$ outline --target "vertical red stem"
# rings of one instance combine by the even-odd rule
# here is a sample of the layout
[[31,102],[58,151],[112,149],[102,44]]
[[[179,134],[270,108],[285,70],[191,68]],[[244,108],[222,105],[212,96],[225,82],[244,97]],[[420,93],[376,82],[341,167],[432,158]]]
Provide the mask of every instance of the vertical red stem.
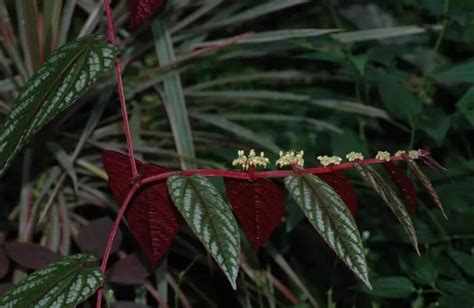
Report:
[[[138,183],[134,184],[127,194],[125,198],[120,207],[119,211],[115,220],[108,238],[108,241],[104,253],[101,264],[101,272],[105,273],[109,256],[111,252],[113,244],[117,235],[118,231],[121,221],[130,202],[133,197],[137,191],[141,186],[141,182],[136,182]],[[103,289],[101,287],[97,294],[97,302],[96,307],[101,308],[102,306]]]
[[[119,96],[121,108],[121,113],[124,130],[125,137],[126,139],[132,174],[134,178],[138,175],[136,163],[134,157],[134,152],[131,133],[128,118],[125,96],[122,78],[121,65],[120,57],[116,57],[115,69],[116,85]],[[104,0],[105,11],[106,15],[107,25],[108,39],[111,44],[116,45],[115,31],[112,14],[110,6],[110,0]]]
[[[115,69],[116,85],[119,96],[123,126],[127,145],[128,153],[130,160],[131,169],[133,178],[138,176],[137,166],[135,160],[132,139],[128,117],[127,109],[122,77],[120,57],[117,57],[115,63]],[[101,270],[104,274],[108,263],[107,262],[111,252],[112,246],[116,238],[121,221],[130,202],[136,191],[140,188],[141,184],[139,183],[135,183],[128,193],[125,199],[121,205],[119,211],[112,227],[104,253],[101,265]],[[104,4],[106,16],[107,25],[108,39],[111,44],[116,45],[115,31],[110,4],[110,0],[104,0]],[[98,290],[96,307],[101,308],[102,306],[103,289],[102,288]]]

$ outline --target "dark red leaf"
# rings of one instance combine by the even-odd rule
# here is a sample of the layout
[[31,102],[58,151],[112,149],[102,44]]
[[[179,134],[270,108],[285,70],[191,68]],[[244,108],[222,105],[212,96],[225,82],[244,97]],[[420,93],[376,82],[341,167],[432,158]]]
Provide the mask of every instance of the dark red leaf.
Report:
[[[130,231],[150,260],[153,268],[156,268],[161,261],[168,250],[178,230],[178,224],[176,211],[168,194],[166,179],[140,189],[132,200],[126,213],[126,218]],[[121,204],[131,187],[132,175],[129,157],[114,151],[103,151],[102,157],[105,170],[109,177],[109,184],[114,197]],[[136,160],[138,172],[143,177],[159,174],[171,170],[156,165],[146,164],[140,161]]]
[[412,214],[416,212],[417,205],[416,198],[416,190],[414,184],[410,178],[406,175],[404,171],[400,168],[393,162],[391,161],[381,164],[393,182],[398,186],[400,193],[404,198]]
[[[109,234],[112,228],[113,222],[109,217],[103,217],[92,221],[87,225],[81,228],[77,237],[76,236],[76,241],[81,251],[86,252],[91,252],[99,258],[103,257],[104,250],[107,244]],[[122,239],[122,234],[119,229],[119,231],[112,247],[112,253],[117,252],[120,247]]]
[[255,250],[259,249],[263,243],[267,241],[273,231],[280,222],[284,214],[284,196],[282,191],[271,181],[265,178],[260,178],[253,180],[244,180],[229,178],[224,178],[224,181],[228,198],[239,221],[244,232]]
[[3,246],[0,246],[0,279],[1,279],[8,273],[10,262],[8,258],[5,253]]
[[150,273],[135,254],[131,254],[133,255],[129,255],[115,263],[108,272],[110,282],[128,285],[139,285],[143,284]]
[[57,260],[61,257],[60,254],[56,253],[45,247],[38,244],[28,243],[11,242],[7,242],[4,246],[5,251],[8,256],[14,261],[20,265],[28,269],[37,269],[42,268]]
[[358,208],[358,204],[356,195],[353,187],[351,183],[345,174],[341,171],[334,171],[330,173],[324,173],[316,175],[319,177],[334,189],[344,202],[350,211],[353,216],[355,216],[357,212]]
[[165,0],[130,0],[131,20],[131,27],[135,27],[139,25],[153,16],[155,12],[159,10],[165,3]]

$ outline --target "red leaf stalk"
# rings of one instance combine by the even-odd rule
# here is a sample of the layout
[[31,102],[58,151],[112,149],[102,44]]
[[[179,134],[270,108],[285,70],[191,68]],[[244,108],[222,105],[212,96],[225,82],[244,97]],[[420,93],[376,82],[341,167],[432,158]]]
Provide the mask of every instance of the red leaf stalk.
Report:
[[[121,65],[121,61],[119,56],[117,56],[115,64],[115,69],[116,85],[119,96],[120,103],[121,109],[121,114],[128,151],[128,154],[130,158],[130,162],[132,173],[134,178],[138,176],[137,168],[134,157],[134,152],[131,133],[129,124],[123,83],[122,78]],[[116,45],[115,30],[113,22],[113,18],[110,6],[110,0],[104,0],[105,11],[106,15],[107,25],[108,39],[111,44]]]
[[[128,205],[129,205],[131,200],[134,196],[137,191],[141,188],[141,183],[136,182],[132,187],[127,194],[125,198],[120,207],[119,211],[109,234],[108,241],[106,246],[101,264],[101,272],[105,273],[109,256],[111,252],[113,244],[117,235],[121,221],[123,218]],[[96,307],[101,308],[102,306],[103,289],[101,287],[97,294],[97,302]]]

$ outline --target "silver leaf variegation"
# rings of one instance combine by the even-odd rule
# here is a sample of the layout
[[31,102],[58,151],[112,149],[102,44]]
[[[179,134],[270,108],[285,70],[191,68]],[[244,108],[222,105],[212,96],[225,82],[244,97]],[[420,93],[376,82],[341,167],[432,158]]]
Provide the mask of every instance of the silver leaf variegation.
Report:
[[236,279],[238,274],[240,257],[240,235],[237,223],[233,215],[230,207],[224,200],[217,190],[207,178],[197,175],[191,176],[172,176],[168,178],[168,186],[169,192],[174,203],[190,227],[207,249],[228,278],[233,288],[236,289]]
[[84,265],[90,262],[97,261],[96,257],[90,254],[78,254],[66,257],[48,266],[33,273],[22,280],[0,298],[0,307],[74,307],[94,294],[98,288],[102,286],[104,280],[100,269],[96,267],[88,268]]
[[113,67],[117,51],[115,47],[106,43],[102,36],[86,36],[67,44],[53,52],[47,60],[36,70],[14,102],[10,112],[0,129],[0,177],[4,173],[14,157],[39,130],[83,95],[92,84],[106,72]]
[[342,200],[332,187],[315,175],[309,174],[294,174],[286,177],[284,181],[287,189],[313,226],[339,258],[344,262],[367,287],[372,288],[368,276],[368,269],[364,253],[363,244],[358,229],[350,212]]

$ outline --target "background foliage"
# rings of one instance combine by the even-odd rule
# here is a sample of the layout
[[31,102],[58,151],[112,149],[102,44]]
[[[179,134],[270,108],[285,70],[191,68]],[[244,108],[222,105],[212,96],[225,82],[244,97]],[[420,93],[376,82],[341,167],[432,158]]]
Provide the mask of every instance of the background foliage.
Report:
[[[153,303],[158,298],[172,305],[193,306],[321,307],[410,306],[472,307],[474,303],[474,230],[472,136],[474,109],[474,3],[460,0],[394,1],[240,1],[168,1],[167,6],[151,23],[133,30],[128,25],[127,0],[114,4],[134,141],[139,157],[169,167],[228,167],[238,148],[260,148],[273,158],[280,149],[303,149],[309,165],[321,154],[343,155],[353,150],[369,155],[379,150],[426,148],[448,168],[454,183],[431,173],[449,218],[446,222],[439,211],[420,193],[415,221],[422,257],[417,257],[405,235],[378,197],[361,182],[355,182],[360,205],[356,220],[364,238],[374,291],[363,288],[322,242],[293,201],[287,200],[287,217],[257,256],[245,242],[238,292],[234,294],[217,268],[208,269],[210,262],[204,249],[186,228],[182,228],[164,265],[155,273],[148,273],[137,247],[125,227],[116,247],[109,287],[114,289],[117,302]],[[1,226],[0,274],[3,289],[30,270],[38,268],[63,255],[89,250],[100,257],[117,204],[112,200],[100,159],[100,148],[125,149],[112,75],[99,81],[79,102],[42,130],[15,161],[0,182]],[[0,118],[8,112],[19,90],[52,50],[68,41],[93,32],[105,33],[101,0],[58,1],[0,1],[1,31],[0,66]],[[244,35],[249,31],[260,33],[250,38]]]

